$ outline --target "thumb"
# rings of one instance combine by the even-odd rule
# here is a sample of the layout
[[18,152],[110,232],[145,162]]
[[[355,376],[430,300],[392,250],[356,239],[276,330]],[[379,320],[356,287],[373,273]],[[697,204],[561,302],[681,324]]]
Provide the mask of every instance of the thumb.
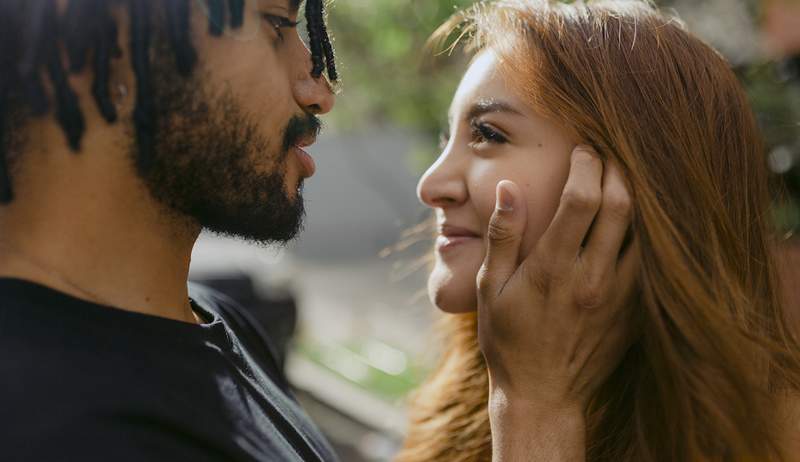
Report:
[[503,180],[498,183],[496,191],[496,206],[489,223],[487,235],[487,253],[482,267],[478,277],[478,288],[485,295],[497,296],[510,278],[516,271],[520,260],[519,256],[520,246],[526,223],[526,205],[521,193],[516,184],[508,180]]

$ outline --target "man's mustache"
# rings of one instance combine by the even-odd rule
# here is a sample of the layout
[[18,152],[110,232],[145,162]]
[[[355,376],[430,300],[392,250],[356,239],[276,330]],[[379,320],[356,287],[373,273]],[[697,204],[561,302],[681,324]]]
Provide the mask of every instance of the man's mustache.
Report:
[[321,120],[312,114],[306,114],[302,116],[296,115],[290,119],[284,132],[284,136],[283,149],[285,153],[292,147],[297,145],[305,140],[316,138],[321,130],[322,126]]

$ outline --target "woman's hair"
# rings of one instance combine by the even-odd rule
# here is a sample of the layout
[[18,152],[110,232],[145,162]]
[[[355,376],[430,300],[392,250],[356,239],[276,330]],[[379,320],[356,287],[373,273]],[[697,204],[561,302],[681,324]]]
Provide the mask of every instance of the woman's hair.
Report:
[[[746,96],[728,64],[717,52],[685,31],[681,23],[641,1],[558,4],[535,0],[504,0],[479,4],[449,20],[434,37],[449,37],[454,31],[469,39],[471,50],[492,49],[498,56],[503,77],[533,109],[570,131],[578,139],[594,146],[603,158],[618,162],[627,178],[634,203],[634,231],[640,242],[641,263],[635,307],[639,335],[616,369],[595,394],[586,410],[588,461],[727,461],[780,459],[780,402],[800,385],[797,356],[798,346],[780,306],[773,252],[778,247],[771,224],[768,178],[761,137]],[[487,372],[478,347],[475,315],[449,315],[450,333],[441,367],[413,397],[409,435],[398,461],[490,461],[491,447],[487,410]]]

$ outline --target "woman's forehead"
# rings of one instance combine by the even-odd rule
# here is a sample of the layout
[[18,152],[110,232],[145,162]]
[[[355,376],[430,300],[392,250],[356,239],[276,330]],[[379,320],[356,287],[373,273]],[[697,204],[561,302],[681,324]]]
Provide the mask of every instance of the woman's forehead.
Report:
[[477,110],[484,112],[497,112],[498,109],[510,112],[523,112],[523,107],[519,98],[506,83],[499,67],[500,61],[496,53],[488,49],[477,54],[464,75],[454,97],[448,114],[449,120],[453,121],[455,117],[462,117]]

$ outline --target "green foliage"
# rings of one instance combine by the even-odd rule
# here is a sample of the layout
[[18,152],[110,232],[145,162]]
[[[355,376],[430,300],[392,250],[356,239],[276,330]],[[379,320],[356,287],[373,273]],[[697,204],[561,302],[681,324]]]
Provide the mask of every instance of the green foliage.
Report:
[[432,32],[459,8],[467,6],[473,2],[466,0],[341,0],[333,3],[329,20],[334,35],[340,69],[343,76],[342,91],[332,118],[334,127],[341,130],[353,130],[370,126],[392,124],[431,134],[439,130],[461,73],[465,66],[457,60],[436,60],[425,48],[426,41]]
[[367,392],[388,402],[395,403],[402,399],[421,384],[423,380],[430,372],[426,366],[414,360],[405,351],[386,344],[374,338],[355,338],[346,343],[323,342],[308,336],[301,336],[297,345],[297,352],[302,356],[340,378],[348,381]]
[[777,72],[776,66],[772,63],[750,65],[739,73],[742,81],[745,86],[767,141],[771,147],[794,144],[798,139],[797,121],[800,121],[800,86],[788,84]]
[[[343,81],[342,92],[333,115],[333,126],[340,130],[356,130],[384,125],[393,125],[431,135],[430,145],[413,153],[416,160],[437,154],[433,136],[445,122],[447,109],[461,75],[466,67],[465,56],[457,51],[454,59],[435,59],[425,48],[426,40],[435,29],[455,11],[472,4],[473,0],[336,0],[331,7],[330,22],[335,38]],[[778,148],[791,150],[800,160],[800,78],[788,79],[778,70],[778,63],[765,61],[739,67],[737,71],[749,94],[770,151]],[[800,197],[800,168],[796,165],[790,172],[784,172],[789,189],[796,197]],[[757,20],[759,1],[747,0],[746,9]],[[675,0],[662,0],[656,2],[668,8],[675,4]]]

